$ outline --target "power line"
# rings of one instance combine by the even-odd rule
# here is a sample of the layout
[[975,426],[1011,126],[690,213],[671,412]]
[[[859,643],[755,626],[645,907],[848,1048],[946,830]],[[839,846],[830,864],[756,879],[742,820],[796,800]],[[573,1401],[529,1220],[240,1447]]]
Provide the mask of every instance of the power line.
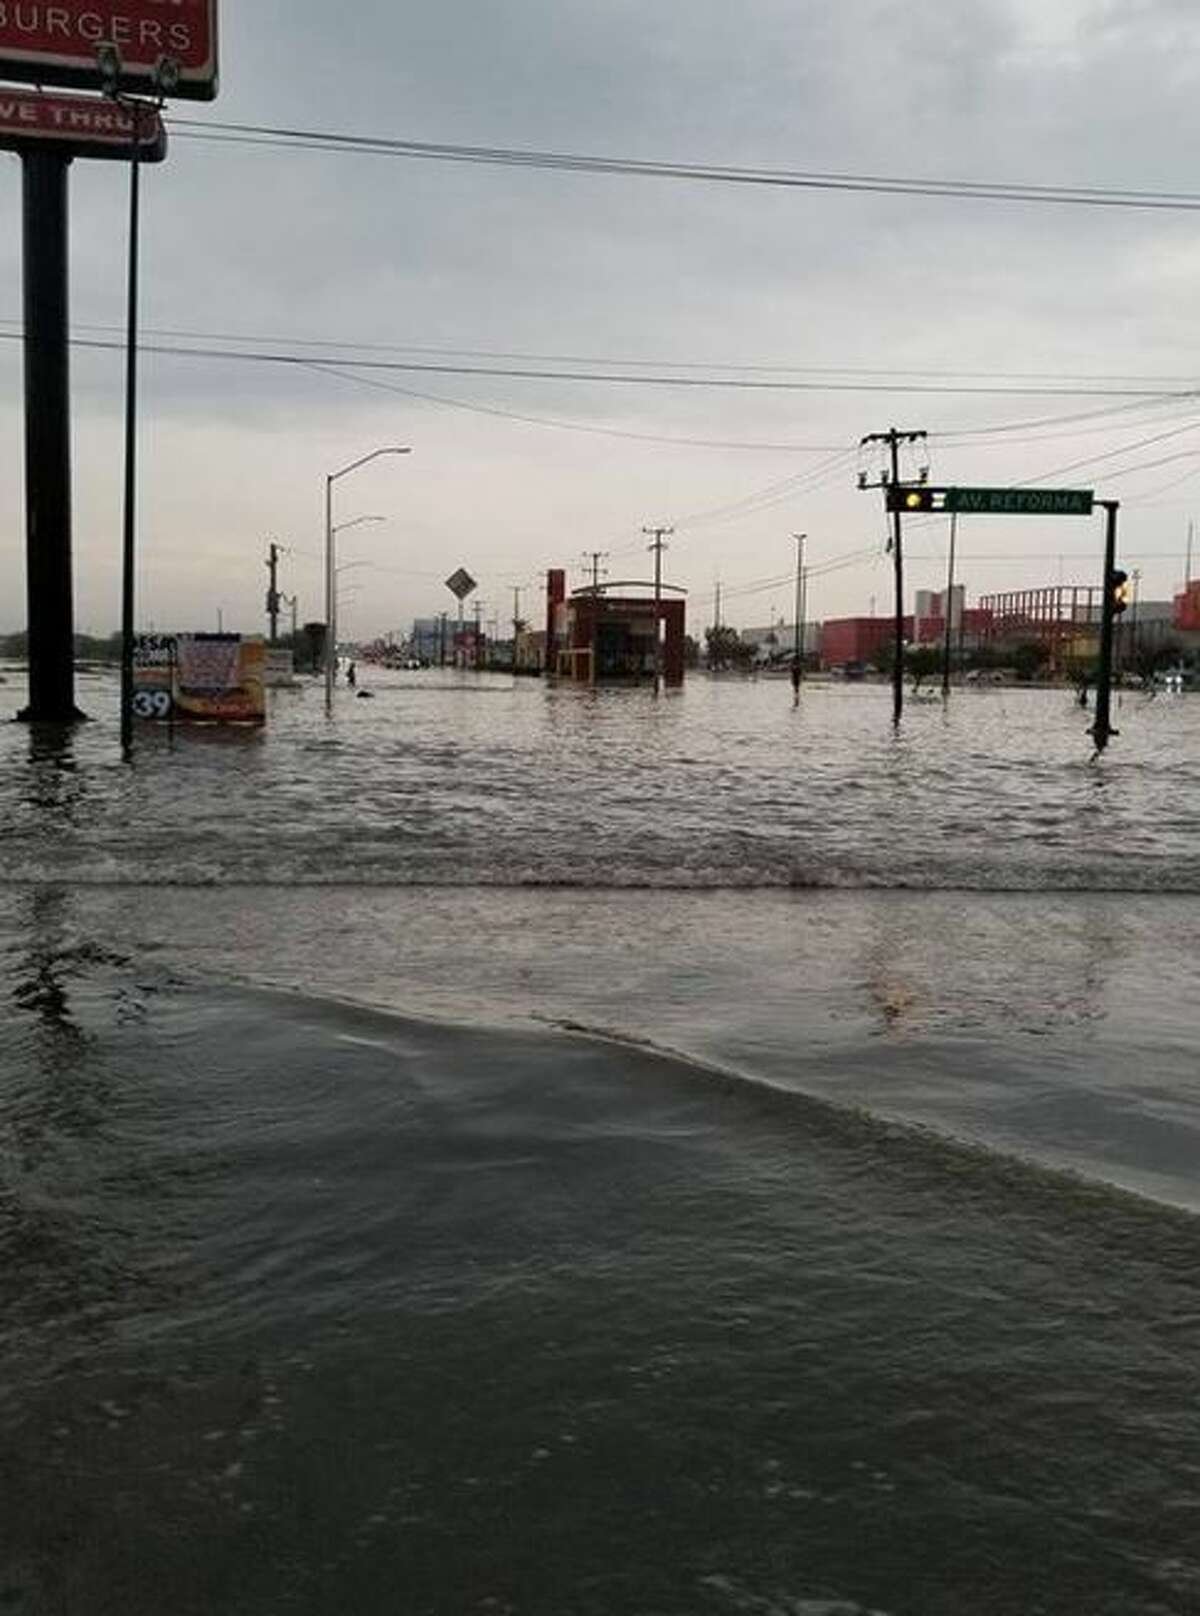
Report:
[[[1118,382],[1168,388],[1197,386],[1196,375],[1104,372],[1012,371],[975,367],[951,369],[921,366],[903,367],[846,365],[810,365],[752,360],[691,360],[443,346],[413,343],[285,336],[274,334],[197,330],[191,327],[144,327],[144,335],[188,341],[336,351],[334,363],[352,364],[349,355],[361,353],[526,362],[547,365],[575,365],[632,369],[719,371],[823,377],[906,378],[1078,382],[1085,383]],[[74,330],[122,336],[124,327],[110,323],[75,322]],[[0,318],[0,326],[23,330],[23,321],[16,317]]]
[[777,442],[710,439],[698,437],[640,432],[632,429],[619,429],[531,414],[430,393],[373,377],[361,376],[325,361],[311,360],[308,366],[312,371],[350,383],[448,408],[529,425],[660,445],[787,454],[828,452],[833,446]]
[[1192,192],[991,181],[733,166],[679,161],[618,158],[579,153],[363,136],[335,132],[172,118],[168,121],[175,137],[200,142],[494,166],[757,187],[1102,208],[1192,212],[1200,210],[1200,194]]
[[[556,369],[548,367],[513,367],[389,360],[364,360],[347,356],[320,362],[307,355],[283,351],[241,350],[210,346],[145,343],[140,351],[162,357],[204,359],[295,368],[326,365],[355,370],[632,386],[793,393],[934,394],[956,396],[1102,397],[1155,400],[1196,399],[1200,391],[1145,390],[1130,387],[1034,386],[792,381],[777,379]],[[79,337],[71,346],[95,351],[124,351],[121,342]],[[19,332],[0,332],[0,341],[22,342]]]

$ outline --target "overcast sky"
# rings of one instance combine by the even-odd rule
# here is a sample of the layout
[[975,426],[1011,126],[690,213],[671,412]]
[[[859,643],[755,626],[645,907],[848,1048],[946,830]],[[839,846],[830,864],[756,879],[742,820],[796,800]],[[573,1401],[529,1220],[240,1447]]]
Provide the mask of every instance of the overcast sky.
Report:
[[[1186,390],[1200,377],[1200,213],[1104,209],[701,184],[206,143],[177,133],[167,164],[146,174],[144,325],[279,353],[322,341],[376,360],[431,359],[424,349],[604,362],[804,382],[808,390],[765,392],[310,369],[148,355],[144,361],[139,618],[165,627],[261,629],[267,540],[290,545],[282,581],[306,618],[320,618],[324,475],[382,444],[411,444],[411,458],[382,460],[338,485],[337,521],[383,515],[342,535],[344,632],[365,638],[453,604],[440,580],[462,563],[479,579],[487,616],[511,617],[514,584],[529,610],[539,570],[607,549],[613,577],[647,576],[642,525],[675,524],[666,575],[691,589],[695,621],[708,622],[718,576],[731,622],[760,625],[791,606],[787,584],[745,591],[791,569],[794,531],[807,531],[814,572],[837,557],[876,552],[811,583],[812,616],[845,615],[888,600],[880,497],[857,492],[858,459],[831,457],[887,425],[929,429],[933,481],[1011,484],[1040,478],[1122,499],[1122,546],[1147,598],[1165,598],[1182,584],[1188,517],[1200,508],[1200,400],[1136,401],[1105,389]],[[1200,10],[1182,0],[933,0],[908,8],[871,0],[442,0],[435,6],[247,0],[224,6],[221,98],[210,108],[176,103],[179,118],[722,165],[1155,190],[1192,189],[1200,134]],[[119,618],[122,356],[80,349],[74,356],[77,623],[108,632]],[[968,593],[1098,580],[1099,521],[995,519],[959,526]],[[72,170],[75,334],[117,337],[124,313],[125,172],[81,161]],[[0,628],[23,624],[24,566],[20,348],[1,341]],[[20,332],[20,171],[12,156],[0,163],[0,333]],[[912,587],[936,587],[944,574],[945,521],[911,528]],[[1103,411],[1101,418],[967,437],[961,432]],[[1012,392],[904,392],[953,383]],[[823,391],[834,380],[897,391]]]

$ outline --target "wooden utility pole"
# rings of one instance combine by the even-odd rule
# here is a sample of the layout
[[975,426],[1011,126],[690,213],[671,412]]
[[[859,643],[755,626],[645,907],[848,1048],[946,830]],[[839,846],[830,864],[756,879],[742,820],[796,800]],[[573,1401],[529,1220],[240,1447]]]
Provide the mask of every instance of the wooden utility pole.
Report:
[[269,620],[269,643],[273,646],[277,643],[278,633],[278,622],[280,607],[280,597],[278,589],[278,568],[279,546],[271,541],[266,565],[269,575],[269,585],[267,597],[267,613]]
[[521,586],[513,586],[513,616],[512,667],[514,675],[517,670],[517,647],[521,621],[520,612],[520,598],[523,591]]
[[584,562],[591,569],[592,581],[591,587],[594,594],[598,594],[600,586],[600,562],[608,558],[609,552],[597,551],[584,552]]
[[643,527],[643,533],[653,540],[648,547],[655,555],[654,594],[655,604],[654,649],[654,691],[656,698],[660,693],[662,678],[661,574],[663,550],[669,547],[664,542],[667,536],[673,535],[673,527]]
[[[895,590],[894,615],[893,723],[899,726],[903,711],[904,651],[904,586],[901,512],[898,506],[893,512],[893,528],[891,542],[893,555]],[[893,427],[886,432],[866,435],[861,441],[860,448],[879,443],[888,445],[890,452],[890,475],[886,471],[876,483],[869,483],[864,473],[859,482],[860,489],[895,487],[900,484],[899,450],[901,444],[921,442],[927,439],[926,431],[899,431]]]

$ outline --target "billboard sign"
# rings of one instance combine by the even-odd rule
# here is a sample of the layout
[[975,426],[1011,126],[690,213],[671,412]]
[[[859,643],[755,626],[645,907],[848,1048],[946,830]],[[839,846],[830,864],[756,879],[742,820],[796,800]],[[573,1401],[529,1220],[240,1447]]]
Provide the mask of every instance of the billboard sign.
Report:
[[262,724],[265,720],[266,645],[261,638],[245,638],[235,634],[140,635],[135,643],[133,716],[157,722]]
[[133,717],[149,721],[169,721],[173,712],[173,690],[176,653],[176,639],[175,635],[143,634],[134,637],[133,695],[132,699]]
[[262,639],[245,639],[237,635],[192,634],[178,636],[175,678],[175,713],[180,721],[262,723],[265,719],[265,683],[266,647]]
[[[97,48],[115,47],[120,59],[118,89],[153,94],[161,87],[168,96],[211,101],[217,94],[217,0],[0,0],[0,77],[49,86],[100,88],[101,80]],[[178,74],[173,82],[159,82],[159,67],[167,61]]]
[[[107,99],[41,94],[32,91],[0,89],[0,150],[20,151],[32,148],[51,148],[67,156],[125,161],[131,159],[135,121],[127,109]],[[137,115],[140,162],[161,162],[166,156],[166,131],[157,110],[146,108]]]

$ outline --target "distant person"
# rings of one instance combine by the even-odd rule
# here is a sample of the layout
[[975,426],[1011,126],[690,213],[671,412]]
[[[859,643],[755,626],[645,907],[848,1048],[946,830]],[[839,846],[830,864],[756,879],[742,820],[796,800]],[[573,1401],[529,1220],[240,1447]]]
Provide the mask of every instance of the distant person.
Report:
[[352,688],[356,686],[356,665],[352,660],[348,666],[346,677],[348,686]]

